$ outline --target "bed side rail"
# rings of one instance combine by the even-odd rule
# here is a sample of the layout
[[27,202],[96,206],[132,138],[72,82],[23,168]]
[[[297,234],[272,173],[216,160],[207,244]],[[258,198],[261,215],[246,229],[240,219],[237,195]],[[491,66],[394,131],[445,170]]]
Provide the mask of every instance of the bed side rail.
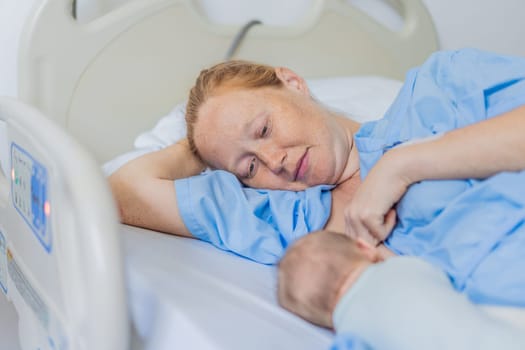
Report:
[[13,303],[19,316],[19,336],[22,349],[90,349],[125,350],[128,345],[128,323],[123,265],[118,229],[118,218],[110,192],[98,165],[82,147],[59,127],[39,112],[13,99],[0,98],[0,128],[4,136],[0,139],[1,182],[0,202],[0,293]]

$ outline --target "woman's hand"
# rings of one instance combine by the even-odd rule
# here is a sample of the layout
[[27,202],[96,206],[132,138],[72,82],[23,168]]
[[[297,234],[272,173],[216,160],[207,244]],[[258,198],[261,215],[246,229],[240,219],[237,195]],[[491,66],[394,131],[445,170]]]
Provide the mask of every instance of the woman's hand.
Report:
[[392,230],[396,222],[396,214],[394,206],[404,194],[411,183],[411,181],[402,174],[402,163],[396,155],[395,150],[391,150],[381,158],[371,170],[365,179],[355,193],[352,199],[347,205],[345,209],[345,230],[346,234],[353,238],[360,238],[369,243],[376,245],[386,239]]
[[399,146],[387,152],[371,170],[349,204],[345,207],[345,232],[352,237],[361,237],[371,243],[383,241],[389,234],[395,224],[395,213],[394,206],[404,194],[409,186],[413,183],[424,180],[478,178],[485,178],[502,171],[522,171],[525,167],[525,140],[523,136],[525,131],[525,106],[520,106],[501,115],[451,131],[437,137],[431,137]]

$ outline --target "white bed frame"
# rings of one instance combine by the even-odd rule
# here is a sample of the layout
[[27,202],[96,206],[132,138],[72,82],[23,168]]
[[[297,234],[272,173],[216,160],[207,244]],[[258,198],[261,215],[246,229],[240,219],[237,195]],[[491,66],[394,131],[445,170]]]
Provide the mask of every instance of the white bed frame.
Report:
[[[5,294],[14,305],[18,315],[18,333],[22,349],[126,349],[129,337],[124,272],[117,218],[110,192],[97,163],[75,140],[38,111],[9,98],[0,98],[1,159],[0,184],[0,294]],[[40,217],[39,212],[45,212],[45,220]],[[42,186],[35,186],[34,181],[40,182]]]
[[[130,284],[146,277],[146,286],[161,286],[157,273],[162,270],[185,283],[143,291],[145,296],[156,292],[164,301],[151,308],[163,311],[175,306],[174,332],[164,328],[163,337],[171,337],[183,328],[189,342],[198,338],[203,349],[264,348],[294,348],[294,339],[302,339],[301,348],[321,348],[330,343],[330,334],[311,325],[278,308],[275,303],[272,270],[220,251],[204,243],[117,225],[117,218],[108,189],[96,165],[132,148],[132,140],[185,97],[199,70],[222,59],[239,27],[210,24],[193,2],[181,0],[135,0],[87,24],[79,24],[71,16],[72,0],[45,0],[36,8],[26,24],[19,55],[19,98],[39,111],[9,100],[0,100],[0,116],[8,135],[7,141],[0,145],[0,159],[5,173],[10,174],[13,141],[49,171],[49,196],[53,209],[48,223],[52,224],[54,254],[47,254],[14,207],[13,193],[0,185],[0,229],[6,237],[10,251],[15,252],[21,272],[57,322],[52,335],[61,334],[67,339],[68,349],[104,349],[119,350],[127,348],[129,337],[119,239],[124,236],[128,271],[128,299],[143,297]],[[299,23],[286,28],[258,25],[250,31],[234,57],[290,67],[307,78],[353,75],[379,75],[401,79],[408,68],[420,64],[437,46],[436,35],[429,14],[419,0],[389,0],[405,21],[401,31],[393,32],[343,0],[313,0],[311,9]],[[51,344],[42,344],[52,332],[39,326],[38,314],[15,287],[8,296],[17,309],[22,349],[52,349]],[[226,273],[235,266],[246,276],[256,276],[253,280],[240,281]],[[190,337],[194,324],[209,325],[206,334]],[[43,119],[43,115],[57,123],[67,134]],[[148,337],[148,324],[138,330],[141,336]],[[0,176],[0,181],[13,184],[11,178]],[[150,341],[148,349],[162,350]],[[252,309],[243,311],[242,305],[251,305]],[[231,315],[229,324],[220,324]],[[185,338],[177,337],[180,346]],[[90,252],[97,252],[93,261]]]
[[[36,107],[64,127],[101,161],[106,161],[132,148],[132,141],[140,132],[151,128],[156,121],[178,103],[184,100],[199,71],[203,68],[222,60],[240,27],[211,24],[192,1],[184,0],[135,0],[87,24],[79,24],[70,16],[72,0],[46,0],[35,12],[27,24],[20,47],[19,76],[19,98]],[[386,0],[397,10],[404,21],[403,27],[397,32],[390,30],[344,0],[313,0],[311,8],[301,21],[288,27],[255,26],[250,31],[234,57],[290,67],[307,78],[353,75],[377,75],[401,79],[409,68],[419,64],[433,51],[437,50],[437,40],[432,21],[420,0]]]

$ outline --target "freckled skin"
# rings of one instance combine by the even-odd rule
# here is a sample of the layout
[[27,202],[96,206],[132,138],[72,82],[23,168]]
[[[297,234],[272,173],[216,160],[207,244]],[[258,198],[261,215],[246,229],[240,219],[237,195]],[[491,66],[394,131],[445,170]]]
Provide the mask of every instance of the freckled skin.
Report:
[[[325,108],[312,98],[304,82],[295,80],[293,84],[287,84],[281,88],[268,87],[248,90],[236,88],[226,89],[211,97],[201,106],[195,128],[195,142],[203,159],[214,168],[227,170],[235,174],[248,186],[258,188],[293,190],[300,190],[319,184],[338,184],[353,175],[358,170],[357,151],[352,149],[352,136],[359,124],[333,113]],[[295,178],[300,161],[304,156],[305,170],[303,178]],[[250,169],[254,170],[252,176],[245,178]]]

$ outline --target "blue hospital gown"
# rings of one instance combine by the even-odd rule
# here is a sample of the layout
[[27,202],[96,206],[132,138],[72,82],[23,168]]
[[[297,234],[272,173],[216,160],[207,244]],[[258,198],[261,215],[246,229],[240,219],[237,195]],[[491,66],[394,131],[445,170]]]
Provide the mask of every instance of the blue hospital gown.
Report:
[[[500,173],[486,179],[444,180],[422,181],[412,185],[397,206],[398,222],[385,244],[397,254],[418,256],[442,268],[449,276],[455,288],[467,294],[473,302],[504,305],[525,306],[525,171]],[[383,119],[365,124],[354,137],[359,150],[362,176],[366,176],[369,170],[386,151],[407,141],[436,135],[495,116],[525,104],[525,59],[500,56],[471,49],[450,52],[440,52],[433,55],[419,68],[410,71],[398,96]]]

